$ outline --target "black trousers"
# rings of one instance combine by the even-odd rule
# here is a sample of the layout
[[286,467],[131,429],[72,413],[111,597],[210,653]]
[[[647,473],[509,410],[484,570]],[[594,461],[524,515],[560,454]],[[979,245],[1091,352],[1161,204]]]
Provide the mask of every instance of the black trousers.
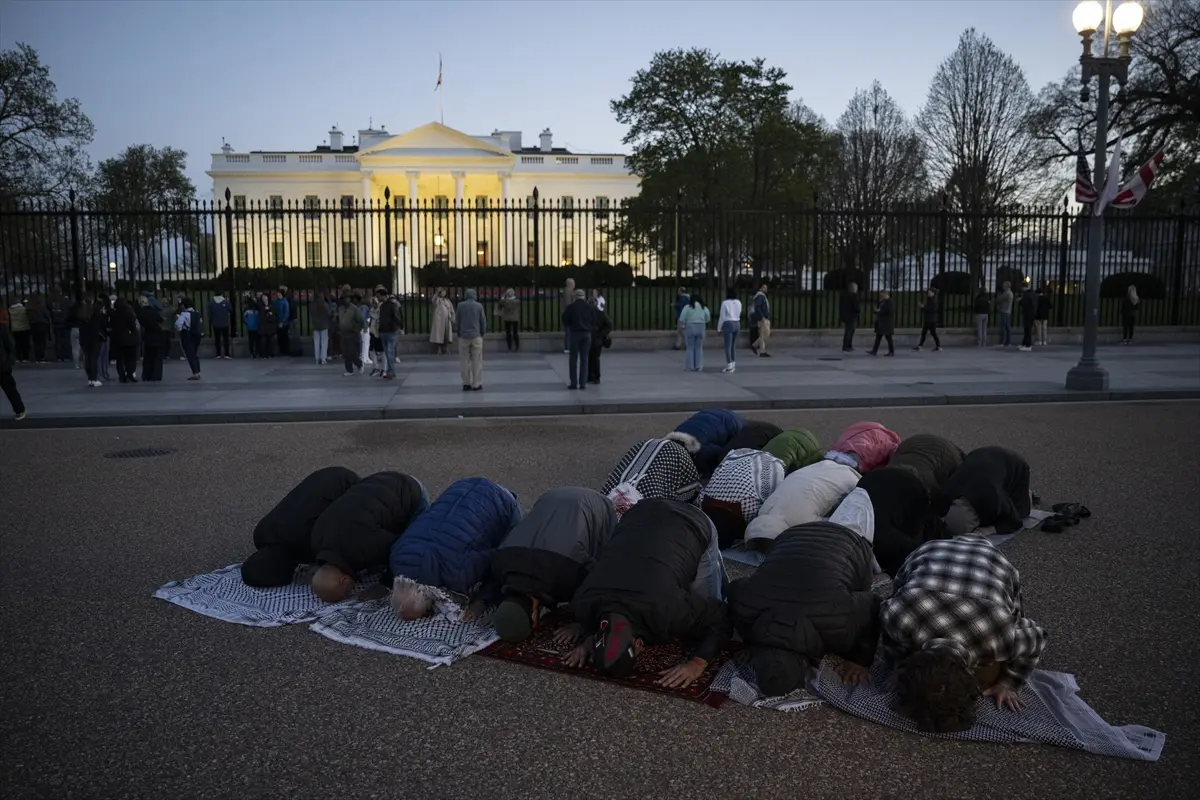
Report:
[[925,343],[927,334],[932,336],[935,346],[940,348],[940,341],[936,327],[936,323],[927,323],[923,326],[918,346],[923,346]]
[[61,361],[69,361],[73,358],[70,341],[70,327],[55,326],[53,330],[55,359]]
[[281,323],[278,327],[277,334],[279,353],[282,356],[287,356],[290,354],[289,341],[289,326]]
[[1023,321],[1023,333],[1022,346],[1027,348],[1032,347],[1033,341],[1033,320],[1027,319]]
[[40,362],[44,362],[46,357],[46,349],[49,332],[48,328],[40,328],[34,327],[31,331],[32,340],[33,360]]
[[759,334],[759,325],[755,324],[752,324],[749,329],[749,349],[753,349],[753,344],[758,340]]
[[129,345],[116,348],[116,363],[119,381],[123,383],[136,379],[137,345]]
[[853,339],[857,325],[857,320],[843,322],[844,329],[842,347],[844,351],[853,349]]
[[100,347],[98,342],[88,342],[86,343],[81,341],[81,348],[87,380],[92,381],[98,380],[98,362]]
[[603,347],[602,340],[597,339],[592,341],[588,355],[588,377],[587,379],[589,383],[599,383],[601,378],[601,371],[600,364]]
[[230,355],[230,331],[229,327],[213,327],[215,355],[218,357]]
[[143,353],[142,380],[150,382],[161,381],[163,372],[164,348],[157,344],[153,345],[143,344]]
[[269,334],[264,334],[259,332],[258,352],[259,358],[273,358],[275,354],[275,344],[277,336]]
[[362,361],[358,354],[361,344],[361,336],[343,333],[342,349],[344,364],[346,372],[352,372],[356,369],[362,367]]
[[16,385],[15,380],[11,371],[0,371],[0,387],[12,407],[14,414],[22,414],[26,409]]
[[249,353],[252,358],[255,358],[259,356],[259,342],[260,336],[258,330],[246,330]]
[[19,361],[29,361],[31,357],[31,333],[28,329],[24,331],[13,332],[16,349],[16,359]]
[[592,341],[592,335],[590,331],[570,331],[568,336],[569,346],[569,373],[570,387],[582,387],[586,385],[587,375],[587,363]]
[[1135,317],[1127,315],[1124,315],[1122,319],[1122,324],[1123,340],[1127,341],[1131,340],[1134,333]]
[[520,345],[519,330],[519,322],[511,321],[505,321],[504,323],[506,342],[508,350],[519,350]]
[[888,353],[894,353],[893,334],[885,334],[877,333],[875,337],[874,344],[872,351],[873,353],[877,353],[882,340],[886,339],[888,346]]

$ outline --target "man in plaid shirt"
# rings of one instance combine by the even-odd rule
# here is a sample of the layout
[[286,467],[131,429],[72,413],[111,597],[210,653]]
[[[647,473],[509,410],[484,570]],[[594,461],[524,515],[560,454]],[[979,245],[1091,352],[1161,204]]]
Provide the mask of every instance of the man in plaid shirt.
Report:
[[[885,657],[894,664],[902,661],[897,689],[903,705],[917,716],[954,717],[969,724],[980,684],[987,683],[982,694],[994,698],[998,707],[1016,711],[1023,707],[1018,692],[1036,666],[1045,645],[1046,633],[1037,623],[1023,616],[1019,571],[983,536],[969,534],[950,539],[926,542],[909,556],[894,577],[894,595],[881,606],[881,621]],[[976,683],[975,671],[987,672],[989,667],[998,677]],[[940,704],[949,707],[922,711],[919,707]]]

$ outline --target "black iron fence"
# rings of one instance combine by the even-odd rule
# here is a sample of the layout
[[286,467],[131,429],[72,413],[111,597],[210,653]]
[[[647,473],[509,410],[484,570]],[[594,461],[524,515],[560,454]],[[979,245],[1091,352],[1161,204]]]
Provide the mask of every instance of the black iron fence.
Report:
[[[138,210],[75,201],[0,207],[0,292],[8,305],[61,287],[69,293],[96,291],[131,297],[145,288],[164,296],[188,295],[201,306],[221,292],[240,308],[247,295],[283,289],[292,301],[299,333],[308,333],[308,306],[318,298],[337,297],[345,287],[364,296],[381,284],[404,298],[409,333],[429,331],[432,292],[442,286],[453,300],[472,287],[491,308],[509,287],[522,299],[521,324],[528,331],[557,330],[565,281],[601,294],[617,330],[669,330],[674,326],[676,289],[681,286],[715,310],[730,288],[748,305],[758,287],[767,285],[775,328],[836,328],[840,294],[852,282],[863,300],[861,325],[871,326],[877,292],[890,291],[896,327],[920,327],[927,288],[939,290],[939,325],[969,327],[973,300],[980,288],[993,296],[1006,280],[1017,294],[1026,285],[1051,293],[1054,325],[1082,325],[1088,218],[1067,208],[1025,208],[987,215],[962,214],[925,206],[876,210],[813,206],[782,211],[610,207],[607,202],[540,201],[536,192],[519,202],[409,202],[385,195],[378,203],[256,200],[226,193],[225,200],[182,208]],[[1101,269],[1101,325],[1119,323],[1121,299],[1131,284],[1141,294],[1139,325],[1200,324],[1200,216],[1182,213],[1160,216],[1107,215]]]

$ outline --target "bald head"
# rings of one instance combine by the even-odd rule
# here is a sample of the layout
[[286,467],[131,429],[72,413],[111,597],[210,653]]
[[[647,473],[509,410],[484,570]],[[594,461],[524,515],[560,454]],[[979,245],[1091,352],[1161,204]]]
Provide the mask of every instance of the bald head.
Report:
[[311,583],[314,592],[322,601],[332,603],[340,602],[349,598],[353,593],[356,582],[354,578],[329,564],[323,564],[312,574]]

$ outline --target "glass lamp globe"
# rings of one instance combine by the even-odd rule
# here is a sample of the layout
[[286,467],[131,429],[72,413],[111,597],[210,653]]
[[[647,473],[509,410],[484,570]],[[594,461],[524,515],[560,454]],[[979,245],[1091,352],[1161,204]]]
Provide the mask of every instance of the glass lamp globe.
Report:
[[1144,12],[1140,4],[1131,0],[1121,4],[1113,13],[1112,22],[1114,31],[1118,34],[1133,34],[1140,26],[1143,20]]
[[1077,5],[1072,15],[1072,22],[1077,32],[1081,34],[1096,32],[1104,18],[1104,9],[1097,0],[1085,0]]

